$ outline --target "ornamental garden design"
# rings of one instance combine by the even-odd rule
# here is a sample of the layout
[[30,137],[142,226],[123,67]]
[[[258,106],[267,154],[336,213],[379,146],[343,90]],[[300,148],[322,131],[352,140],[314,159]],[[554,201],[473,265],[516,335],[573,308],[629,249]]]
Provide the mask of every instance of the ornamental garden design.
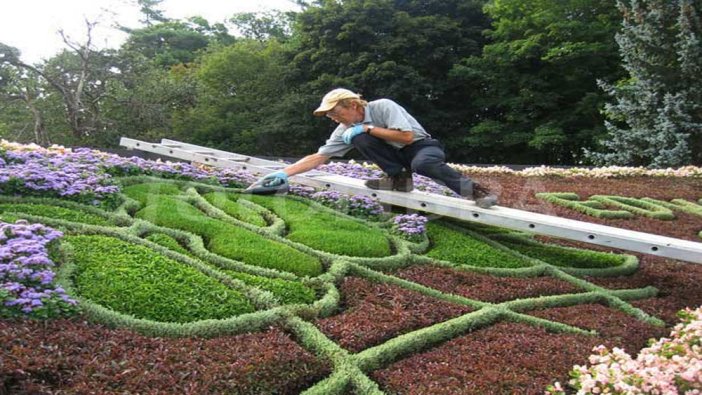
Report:
[[[681,393],[702,388],[699,344],[702,294],[697,290],[702,271],[695,265],[636,256],[478,224],[433,217],[379,205],[374,199],[296,186],[288,196],[251,196],[240,192],[256,178],[249,173],[122,157],[85,149],[40,148],[3,142],[0,154],[0,319],[1,354],[0,393],[98,392],[103,393],[211,393],[291,394],[581,393],[613,392],[644,393],[673,388]],[[603,219],[641,216],[674,222],[673,210],[691,217],[700,216],[702,202],[669,196],[666,200],[593,195],[583,202],[576,193],[540,193],[534,199]],[[377,175],[377,170],[353,164],[329,164],[325,170],[366,179]],[[418,178],[419,188],[447,194],[441,187]],[[701,178],[690,176],[693,195]]]

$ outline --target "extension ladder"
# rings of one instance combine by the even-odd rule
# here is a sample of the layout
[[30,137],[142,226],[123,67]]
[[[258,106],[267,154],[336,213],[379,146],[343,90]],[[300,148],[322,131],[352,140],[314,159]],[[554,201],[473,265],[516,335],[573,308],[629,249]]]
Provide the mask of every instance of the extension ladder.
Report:
[[[561,238],[696,263],[702,263],[702,243],[634,231],[497,206],[486,209],[478,208],[473,201],[418,191],[404,192],[373,190],[365,187],[364,180],[313,170],[290,178],[300,184],[318,188],[331,189],[347,194],[372,196],[383,203],[443,216],[517,230]],[[273,171],[283,169],[287,164],[165,139],[158,143],[151,143],[123,137],[120,141],[121,146],[216,167],[244,170],[257,174],[266,174]]]

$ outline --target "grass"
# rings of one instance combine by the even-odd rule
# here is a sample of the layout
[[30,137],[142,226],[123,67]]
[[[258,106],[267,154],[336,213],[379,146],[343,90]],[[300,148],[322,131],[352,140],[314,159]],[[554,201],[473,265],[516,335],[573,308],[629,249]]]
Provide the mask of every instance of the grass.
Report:
[[484,242],[476,239],[465,233],[434,221],[427,224],[427,232],[432,244],[432,249],[425,255],[432,258],[448,261],[459,264],[482,267],[505,268],[515,268],[532,266],[530,263],[509,253]]
[[189,322],[206,319],[222,319],[254,311],[253,305],[240,293],[190,267],[161,255],[147,247],[131,244],[113,237],[92,235],[66,236],[63,240],[71,246],[73,261],[78,267],[75,279],[76,288],[81,296],[111,309],[140,318],[163,322]]
[[250,196],[251,201],[270,210],[283,219],[288,226],[288,233],[286,237],[290,240],[298,242],[319,250],[341,255],[369,257],[381,257],[391,255],[390,244],[386,234],[380,230],[356,221],[313,208],[308,204],[295,200],[278,197],[256,196]]

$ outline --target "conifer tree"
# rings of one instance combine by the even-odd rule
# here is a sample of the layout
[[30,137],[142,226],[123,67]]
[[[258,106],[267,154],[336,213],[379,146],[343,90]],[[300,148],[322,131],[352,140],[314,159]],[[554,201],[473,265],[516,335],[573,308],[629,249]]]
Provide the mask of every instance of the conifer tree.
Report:
[[587,152],[587,156],[597,164],[622,165],[640,165],[654,167],[679,166],[689,164],[702,164],[702,36],[702,26],[699,19],[702,8],[702,0],[617,0],[618,5],[623,15],[622,29],[616,37],[623,63],[630,77],[613,85],[600,81],[601,87],[614,97],[614,102],[605,106],[607,138],[602,141],[603,152]]

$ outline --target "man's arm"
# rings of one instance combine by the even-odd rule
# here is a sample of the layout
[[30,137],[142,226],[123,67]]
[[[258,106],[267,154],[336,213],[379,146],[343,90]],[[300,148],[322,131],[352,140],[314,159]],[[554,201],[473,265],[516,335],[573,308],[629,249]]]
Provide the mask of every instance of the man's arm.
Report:
[[372,130],[368,131],[368,125],[364,125],[364,131],[375,137],[388,141],[398,142],[407,145],[412,144],[414,136],[411,131],[407,131],[392,129],[383,128],[376,125]]
[[330,156],[323,155],[318,153],[317,153],[306,156],[295,163],[282,170],[289,176],[291,176],[311,170],[319,166],[329,160]]

